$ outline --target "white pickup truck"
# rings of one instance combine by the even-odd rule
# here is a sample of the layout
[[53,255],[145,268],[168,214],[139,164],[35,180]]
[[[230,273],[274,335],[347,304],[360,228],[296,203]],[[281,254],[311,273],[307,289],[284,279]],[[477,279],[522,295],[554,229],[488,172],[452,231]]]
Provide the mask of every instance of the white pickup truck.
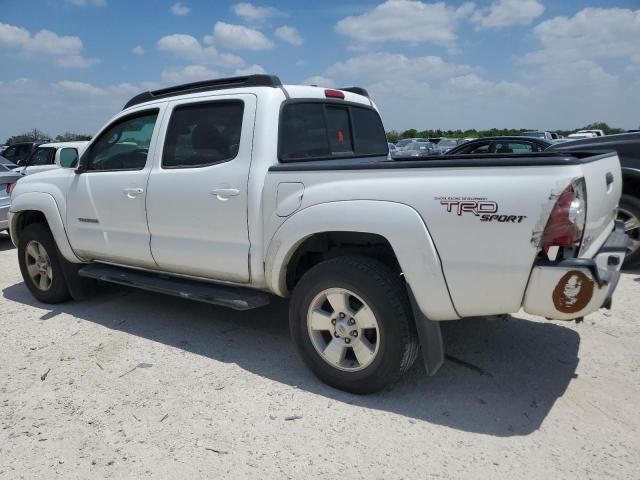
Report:
[[413,363],[421,347],[428,375],[434,374],[443,362],[440,321],[525,311],[551,319],[577,319],[611,303],[628,242],[615,216],[622,185],[620,166],[616,153],[594,154],[576,152],[464,156],[422,160],[390,161],[382,122],[366,91],[356,87],[340,89],[282,85],[276,76],[254,75],[185,85],[138,95],[90,141],[76,169],[58,169],[21,179],[12,191],[10,230],[26,285],[36,298],[48,304],[85,296],[92,280],[108,281],[239,309],[263,307],[273,295],[290,298],[290,330],[302,357],[316,376],[334,387],[357,393],[373,392],[398,379]]

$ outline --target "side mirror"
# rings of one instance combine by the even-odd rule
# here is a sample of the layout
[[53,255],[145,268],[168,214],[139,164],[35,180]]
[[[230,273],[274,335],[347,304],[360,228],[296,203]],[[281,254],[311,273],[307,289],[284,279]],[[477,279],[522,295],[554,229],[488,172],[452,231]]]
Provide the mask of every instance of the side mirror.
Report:
[[17,161],[17,165],[20,166],[25,166],[26,164],[26,160],[22,159],[21,159]]

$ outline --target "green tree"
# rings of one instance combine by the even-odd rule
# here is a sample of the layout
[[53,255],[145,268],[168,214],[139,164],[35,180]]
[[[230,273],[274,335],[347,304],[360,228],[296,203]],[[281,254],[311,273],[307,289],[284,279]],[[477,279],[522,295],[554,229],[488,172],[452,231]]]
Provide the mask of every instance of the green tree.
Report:
[[26,142],[51,142],[51,137],[38,129],[34,127],[34,129],[8,138],[4,144],[10,145],[15,143]]
[[402,139],[407,138],[412,138],[417,137],[418,131],[415,129],[404,130],[400,135],[401,140]]
[[392,130],[388,132],[386,132],[387,141],[392,143],[396,143],[399,140],[400,136],[399,132],[395,131],[396,130]]
[[56,136],[55,139],[56,142],[61,142],[80,141],[91,140],[92,136],[85,134],[80,134],[69,132],[64,133]]

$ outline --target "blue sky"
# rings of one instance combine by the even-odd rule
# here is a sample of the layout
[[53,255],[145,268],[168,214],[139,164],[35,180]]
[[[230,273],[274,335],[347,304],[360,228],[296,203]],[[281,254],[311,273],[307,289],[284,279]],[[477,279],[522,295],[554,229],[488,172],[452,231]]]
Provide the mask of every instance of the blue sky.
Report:
[[117,111],[127,99],[142,90],[212,77],[263,71],[278,75],[285,83],[314,83],[330,86],[359,85],[368,88],[381,110],[387,129],[524,127],[545,129],[576,128],[597,120],[625,128],[638,128],[640,117],[640,0],[504,0],[423,2],[415,0],[396,0],[351,3],[342,1],[230,2],[207,0],[162,1],[158,0],[0,0],[0,140],[34,126],[53,135],[66,131],[93,133]]

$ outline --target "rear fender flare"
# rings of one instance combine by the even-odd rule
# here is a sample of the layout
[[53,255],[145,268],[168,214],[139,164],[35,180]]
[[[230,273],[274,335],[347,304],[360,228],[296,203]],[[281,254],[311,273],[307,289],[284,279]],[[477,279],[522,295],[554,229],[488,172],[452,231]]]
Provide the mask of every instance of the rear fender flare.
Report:
[[346,231],[376,234],[385,238],[393,249],[407,282],[415,296],[418,305],[425,316],[432,320],[459,319],[451,300],[438,254],[424,222],[416,210],[404,204],[392,202],[364,200],[353,200],[323,203],[314,205],[299,211],[288,218],[277,230],[268,244],[265,259],[265,275],[267,284],[274,294],[285,297],[289,295],[286,283],[287,265],[299,245],[306,239],[315,234],[334,231]]

